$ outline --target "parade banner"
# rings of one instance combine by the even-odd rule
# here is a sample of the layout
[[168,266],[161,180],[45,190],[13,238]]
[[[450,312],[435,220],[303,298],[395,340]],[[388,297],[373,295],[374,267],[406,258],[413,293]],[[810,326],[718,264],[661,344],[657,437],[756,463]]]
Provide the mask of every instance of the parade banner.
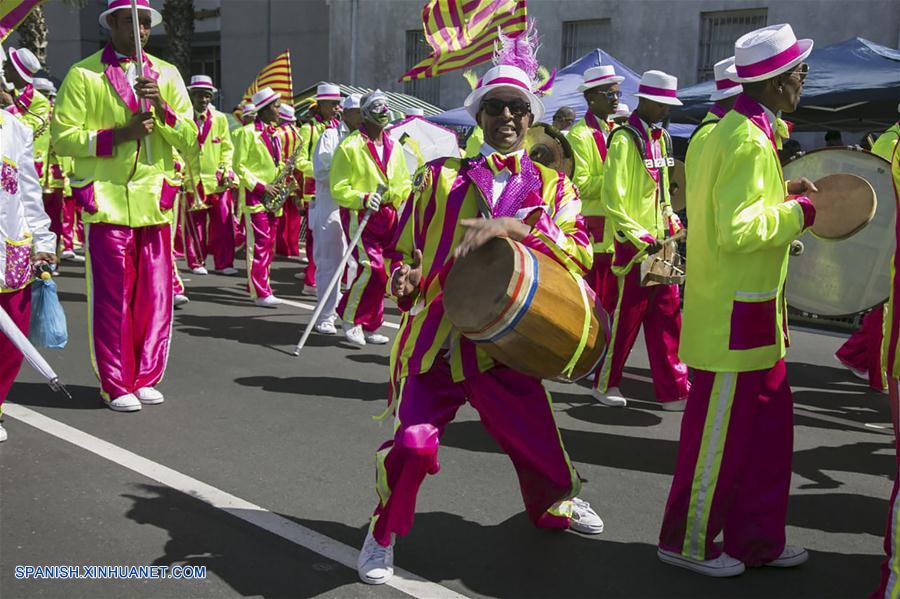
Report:
[[10,33],[19,26],[24,19],[38,6],[47,0],[0,0],[0,43],[6,40]]
[[249,102],[253,94],[262,88],[269,87],[274,91],[280,94],[282,101],[293,106],[292,74],[291,67],[290,50],[287,49],[259,72],[253,82],[244,94],[240,104]]
[[527,29],[527,0],[430,0],[424,7],[422,15],[425,38],[433,50],[432,54],[403,75],[399,81],[404,81],[432,77],[455,70],[468,68],[491,59],[496,41],[501,33],[507,36],[514,36]]

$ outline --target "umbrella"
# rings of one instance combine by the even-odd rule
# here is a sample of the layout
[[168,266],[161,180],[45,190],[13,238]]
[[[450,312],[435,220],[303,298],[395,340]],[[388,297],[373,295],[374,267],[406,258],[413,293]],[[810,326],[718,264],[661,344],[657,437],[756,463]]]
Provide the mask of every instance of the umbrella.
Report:
[[388,133],[393,141],[399,142],[403,150],[411,177],[421,165],[436,159],[444,157],[459,157],[459,148],[456,133],[451,130],[416,116],[412,116],[404,119],[393,125],[388,129]]
[[0,306],[0,329],[22,353],[29,364],[49,382],[49,386],[55,391],[63,391],[71,400],[71,395],[60,382],[57,374],[17,326],[6,311]]

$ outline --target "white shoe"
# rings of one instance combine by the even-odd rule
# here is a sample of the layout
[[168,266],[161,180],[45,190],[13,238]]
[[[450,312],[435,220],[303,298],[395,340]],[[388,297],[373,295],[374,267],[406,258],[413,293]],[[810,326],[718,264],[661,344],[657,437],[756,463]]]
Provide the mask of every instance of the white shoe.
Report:
[[281,300],[277,298],[273,295],[270,295],[263,298],[258,298],[254,300],[255,305],[268,308],[273,308],[281,304]]
[[589,503],[576,497],[572,499],[573,507],[573,511],[570,520],[569,528],[574,531],[584,534],[592,535],[602,533],[604,529],[604,524],[602,520]]
[[225,276],[232,276],[237,275],[239,271],[235,268],[230,266],[219,270],[213,271],[216,273]]
[[685,410],[687,399],[677,400],[678,401],[666,402],[662,403],[662,409],[668,411],[678,412],[682,412]]
[[369,532],[361,549],[358,558],[357,567],[360,580],[368,584],[377,585],[386,583],[393,575],[393,561],[394,557],[393,538],[390,546],[386,547],[381,546],[374,538],[373,534]]
[[115,411],[122,412],[132,412],[141,410],[142,404],[134,394],[128,393],[105,403],[109,408]]
[[144,387],[137,390],[134,394],[137,397],[141,404],[150,405],[160,404],[164,402],[164,395],[152,387]]
[[315,331],[320,334],[327,335],[333,335],[337,333],[337,329],[332,321],[326,321],[328,320],[317,323],[314,327]]
[[190,271],[196,275],[207,275],[209,274],[207,269],[203,266],[199,266],[199,267],[194,268]]
[[625,407],[627,404],[627,399],[622,394],[619,388],[610,388],[605,394],[598,389],[592,390],[592,394],[597,401],[601,404],[608,407]]
[[361,325],[352,326],[348,328],[346,323],[342,323],[342,327],[347,341],[352,344],[362,347],[366,346],[366,339]]
[[391,340],[386,336],[381,334],[375,333],[365,333],[365,338],[366,342],[376,345],[381,345],[386,344]]
[[788,568],[798,566],[808,561],[809,555],[806,549],[802,547],[791,545],[786,545],[779,557],[771,561],[764,564],[765,566],[781,568]]
[[8,436],[6,430],[2,427],[4,426],[0,425],[0,442],[3,442],[7,440]]
[[175,294],[173,302],[174,306],[180,306],[189,303],[189,299],[186,295],[182,294]]
[[74,251],[68,250],[64,251],[60,254],[60,259],[74,262],[81,263],[85,262],[85,257],[77,255]]
[[744,563],[723,552],[719,557],[711,560],[696,560],[671,551],[659,548],[657,554],[660,561],[675,566],[687,569],[697,573],[712,577],[730,577],[742,574],[746,569]]

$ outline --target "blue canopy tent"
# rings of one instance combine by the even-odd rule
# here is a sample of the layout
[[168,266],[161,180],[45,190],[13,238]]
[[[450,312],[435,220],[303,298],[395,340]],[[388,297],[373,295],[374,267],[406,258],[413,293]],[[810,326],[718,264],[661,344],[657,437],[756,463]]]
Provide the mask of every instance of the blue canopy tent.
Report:
[[[795,123],[795,131],[804,131],[834,129],[849,131],[883,130],[896,121],[900,89],[900,51],[857,37],[828,47],[814,49],[807,61],[810,68],[798,110],[785,117]],[[699,123],[710,108],[709,95],[714,88],[714,81],[708,81],[687,88],[678,94],[685,106],[672,108],[670,118],[674,121],[684,123]]]
[[[621,100],[632,109],[636,107],[638,99],[633,94],[637,92],[640,78],[636,73],[607,53],[600,49],[596,49],[562,69],[558,72],[551,94],[543,98],[546,109],[544,120],[550,122],[554,113],[563,106],[568,106],[574,109],[579,119],[583,116],[587,108],[583,94],[576,89],[583,81],[583,73],[588,69],[601,64],[614,66],[618,75],[626,78],[620,85],[623,94]],[[436,116],[428,117],[433,122],[456,129],[472,127],[476,124],[463,107],[446,111]],[[676,124],[669,127],[670,134],[677,137],[689,137],[694,128],[693,125]]]

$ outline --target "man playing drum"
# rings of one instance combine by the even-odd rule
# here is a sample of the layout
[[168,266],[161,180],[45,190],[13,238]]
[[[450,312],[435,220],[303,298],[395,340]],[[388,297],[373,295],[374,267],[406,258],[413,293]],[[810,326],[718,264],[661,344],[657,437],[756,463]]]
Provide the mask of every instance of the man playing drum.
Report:
[[682,409],[689,390],[687,368],[677,356],[681,323],[679,289],[673,284],[645,287],[641,285],[641,262],[661,249],[663,238],[679,231],[682,227],[670,204],[667,168],[675,163],[669,156],[671,140],[659,124],[667,115],[669,106],[682,104],[677,98],[677,78],[658,71],[647,71],[642,77],[638,93],[639,103],[626,125],[616,128],[610,136],[608,155],[603,166],[603,185],[600,192],[603,209],[614,233],[612,271],[617,277],[617,291],[612,315],[611,348],[595,377],[595,396],[604,406],[625,406],[627,401],[618,388],[626,361],[642,325],[650,363],[656,398],[667,409]]
[[[735,576],[749,566],[794,567],[809,557],[805,549],[785,544],[785,524],[791,473],[792,437],[792,399],[784,362],[787,326],[783,293],[790,243],[815,222],[815,208],[804,194],[817,190],[806,178],[785,182],[779,165],[774,128],[777,111],[794,112],[799,102],[808,66],[802,62],[811,51],[813,40],[797,40],[789,25],[774,25],[747,34],[736,41],[735,64],[728,74],[743,84],[744,92],[708,136],[699,159],[705,167],[688,182],[688,203],[690,274],[686,284],[681,358],[694,369],[693,384],[683,419],[676,471],[662,523],[658,556],[664,562],[710,576]],[[714,541],[724,531],[724,546]]]
[[575,530],[589,535],[602,532],[603,522],[587,503],[575,498],[581,482],[564,449],[554,418],[550,398],[540,381],[496,363],[454,329],[444,313],[443,284],[455,257],[463,256],[495,237],[508,237],[555,259],[580,278],[590,267],[591,248],[580,214],[580,202],[572,185],[563,175],[531,162],[523,148],[527,129],[544,114],[543,104],[531,90],[530,77],[518,67],[503,65],[490,69],[464,104],[483,130],[486,139],[479,156],[469,159],[442,159],[429,163],[416,176],[414,192],[402,213],[390,286],[404,315],[391,357],[396,434],[377,451],[377,491],[380,499],[358,561],[359,578],[370,584],[384,584],[392,575],[394,534],[406,534],[412,526],[417,493],[426,475],[440,471],[437,456],[441,434],[467,399],[477,410],[485,427],[514,462],[529,519],[538,527]]

